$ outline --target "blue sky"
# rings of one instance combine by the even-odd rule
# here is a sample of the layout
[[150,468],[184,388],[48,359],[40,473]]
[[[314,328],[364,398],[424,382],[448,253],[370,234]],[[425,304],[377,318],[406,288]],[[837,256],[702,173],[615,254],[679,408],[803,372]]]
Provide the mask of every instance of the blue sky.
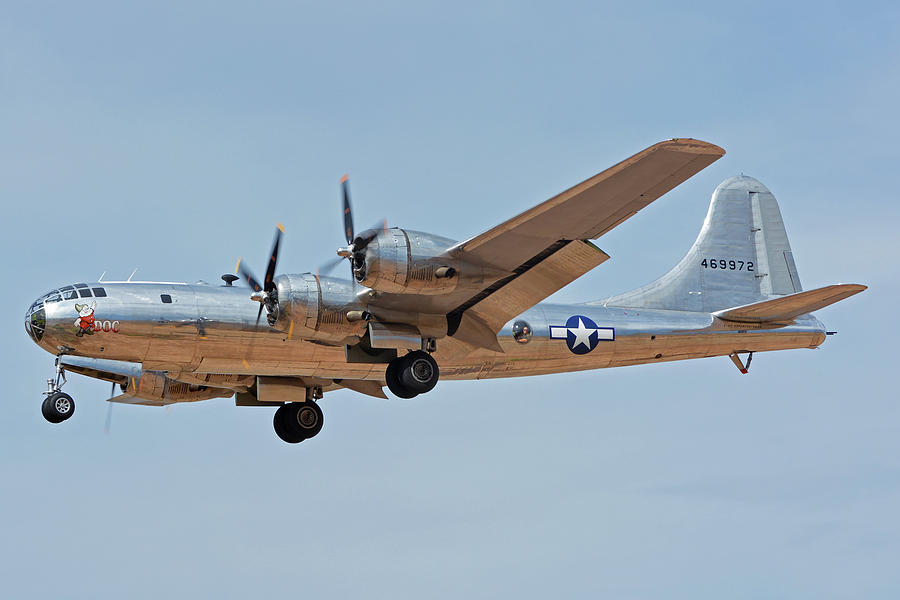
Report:
[[[602,3],[289,3],[151,3],[127,6],[111,3],[7,5],[0,23],[0,197],[9,226],[0,240],[8,291],[0,297],[9,327],[0,362],[7,391],[0,427],[0,595],[7,597],[156,597],[162,594],[227,597],[280,593],[322,596],[417,597],[821,598],[897,598],[900,545],[900,411],[895,383],[900,209],[895,196],[900,89],[900,10],[892,3]],[[242,255],[260,272],[278,220],[287,228],[281,263],[285,271],[307,271],[331,258],[341,239],[338,178],[350,172],[358,225],[376,221],[465,239],[656,142],[671,137],[695,137],[722,145],[729,154],[597,242],[613,259],[556,295],[561,302],[597,299],[644,284],[673,266],[694,240],[716,184],[742,171],[765,182],[780,202],[801,278],[807,288],[839,282],[867,283],[869,291],[817,314],[837,334],[819,350],[756,355],[750,375],[741,376],[727,358],[503,381],[447,382],[416,402],[380,401],[343,391],[325,398],[326,427],[316,440],[293,448],[274,438],[270,410],[234,407],[228,399],[164,409],[116,406],[110,435],[103,434],[107,385],[73,375],[67,389],[79,403],[74,419],[54,428],[41,419],[38,402],[53,361],[24,335],[21,316],[34,297],[65,282],[110,277],[215,282]]]

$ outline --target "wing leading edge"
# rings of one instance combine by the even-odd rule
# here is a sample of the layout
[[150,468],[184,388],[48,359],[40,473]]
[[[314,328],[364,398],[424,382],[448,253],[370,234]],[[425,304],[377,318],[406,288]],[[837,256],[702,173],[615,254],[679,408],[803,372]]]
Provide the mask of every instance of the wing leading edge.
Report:
[[687,138],[677,138],[655,144],[552,198],[485,232],[457,245],[449,251],[452,255],[511,271],[560,240],[576,240],[595,239],[612,229],[725,154],[723,149],[710,143]]

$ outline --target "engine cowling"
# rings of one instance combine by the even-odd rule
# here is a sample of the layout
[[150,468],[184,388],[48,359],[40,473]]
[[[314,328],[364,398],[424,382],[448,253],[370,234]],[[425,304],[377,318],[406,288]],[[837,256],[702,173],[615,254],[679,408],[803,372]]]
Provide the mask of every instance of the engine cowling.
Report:
[[353,274],[359,283],[372,289],[392,293],[440,294],[454,290],[459,282],[460,265],[446,256],[446,251],[455,244],[454,240],[421,232],[392,228],[378,234],[366,244],[360,243],[368,232],[361,233],[354,242],[353,246],[360,247],[352,254]]
[[276,278],[280,310],[276,324],[279,329],[291,332],[292,336],[337,344],[342,343],[355,343],[365,333],[366,323],[363,319],[351,320],[348,314],[361,313],[365,309],[356,298],[356,288],[348,281],[306,273],[298,275],[284,275]]

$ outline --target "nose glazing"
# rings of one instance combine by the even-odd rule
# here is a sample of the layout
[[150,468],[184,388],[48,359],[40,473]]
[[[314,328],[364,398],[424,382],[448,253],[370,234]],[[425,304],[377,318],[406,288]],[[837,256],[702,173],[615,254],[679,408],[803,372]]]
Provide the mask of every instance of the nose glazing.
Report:
[[25,319],[25,329],[29,336],[36,342],[40,342],[43,336],[46,326],[46,312],[45,312],[42,299],[37,299],[29,308],[26,312]]

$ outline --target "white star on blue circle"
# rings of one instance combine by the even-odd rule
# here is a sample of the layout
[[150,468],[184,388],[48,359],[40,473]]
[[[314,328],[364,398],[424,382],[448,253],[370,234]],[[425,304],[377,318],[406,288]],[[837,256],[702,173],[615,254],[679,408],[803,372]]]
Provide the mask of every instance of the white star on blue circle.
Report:
[[615,337],[614,329],[607,327],[598,327],[592,319],[582,315],[574,315],[569,318],[564,326],[550,326],[550,339],[565,339],[569,349],[573,354],[582,355],[591,352],[601,340],[608,341],[613,341]]

